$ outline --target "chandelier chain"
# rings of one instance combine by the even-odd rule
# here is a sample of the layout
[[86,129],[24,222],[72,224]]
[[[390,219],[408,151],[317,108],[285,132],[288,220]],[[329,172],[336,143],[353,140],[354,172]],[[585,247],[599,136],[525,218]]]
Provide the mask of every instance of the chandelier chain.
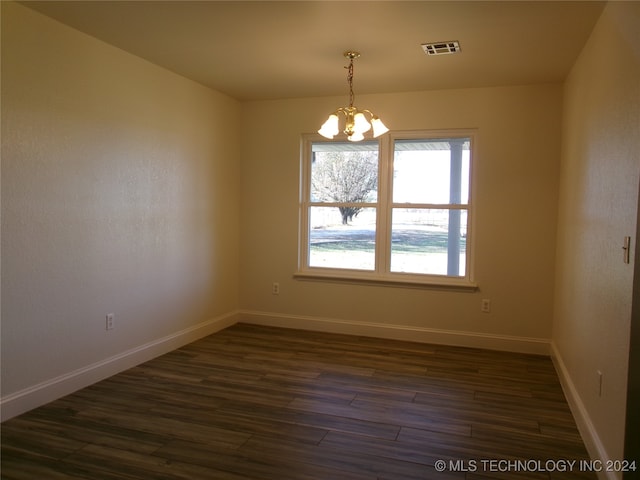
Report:
[[355,97],[353,89],[353,57],[350,57],[350,63],[348,67],[343,67],[348,70],[347,78],[349,86],[349,107],[353,107],[354,103],[354,99]]

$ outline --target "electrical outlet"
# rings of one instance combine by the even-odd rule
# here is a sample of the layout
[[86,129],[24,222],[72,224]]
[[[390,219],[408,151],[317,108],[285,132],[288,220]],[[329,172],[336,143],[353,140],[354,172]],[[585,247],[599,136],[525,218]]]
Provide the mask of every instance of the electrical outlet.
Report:
[[279,283],[275,282],[272,285],[272,294],[275,295],[279,295],[280,291],[280,287]]
[[106,315],[106,330],[112,330],[114,327],[114,314],[112,313],[110,313]]
[[481,312],[486,313],[490,313],[491,309],[491,300],[489,299],[482,299],[481,304]]

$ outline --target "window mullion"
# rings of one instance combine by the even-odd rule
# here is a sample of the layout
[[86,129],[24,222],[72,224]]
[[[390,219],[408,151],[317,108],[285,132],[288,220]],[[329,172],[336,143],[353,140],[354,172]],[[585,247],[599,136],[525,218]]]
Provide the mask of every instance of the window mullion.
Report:
[[379,207],[378,210],[378,221],[376,233],[376,258],[377,272],[381,274],[388,274],[390,270],[391,223],[391,206],[392,184],[393,169],[392,154],[392,145],[388,136],[380,138],[379,151],[379,161],[378,196]]
[[373,208],[377,208],[378,203],[366,202],[309,202],[307,206],[314,207],[352,207]]
[[469,204],[437,204],[405,203],[392,203],[391,206],[393,208],[421,209],[430,209],[453,210],[469,210]]

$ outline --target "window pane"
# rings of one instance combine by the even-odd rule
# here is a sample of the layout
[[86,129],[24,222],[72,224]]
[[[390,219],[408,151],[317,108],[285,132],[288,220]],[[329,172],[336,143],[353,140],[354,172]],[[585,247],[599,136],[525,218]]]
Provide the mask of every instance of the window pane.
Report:
[[378,185],[378,147],[377,142],[367,142],[355,144],[350,143],[313,143],[312,148],[311,185],[311,202],[338,202],[342,203],[367,202],[376,202]]
[[392,216],[391,272],[396,272],[456,276],[465,276],[466,254],[467,210],[393,208]]
[[[309,266],[316,267],[337,268],[367,270],[375,270],[375,249],[376,217],[375,208],[352,208],[348,209],[333,207],[310,207],[309,254]],[[345,218],[348,223],[343,223]]]
[[454,204],[468,204],[469,166],[469,139],[461,138],[453,139],[413,140],[399,140],[395,142],[394,147],[393,203]]

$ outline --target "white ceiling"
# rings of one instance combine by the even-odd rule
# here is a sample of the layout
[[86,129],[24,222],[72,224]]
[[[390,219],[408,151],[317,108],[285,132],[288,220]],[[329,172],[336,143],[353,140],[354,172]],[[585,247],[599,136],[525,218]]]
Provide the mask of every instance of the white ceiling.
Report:
[[[226,1],[29,1],[24,4],[75,28],[196,81],[241,100],[273,99],[347,94],[345,49],[363,53],[354,66],[354,89],[356,94],[560,82],[566,77],[602,10],[604,3],[593,1],[537,1]],[[462,50],[460,54],[426,57],[420,43],[459,40]]]

